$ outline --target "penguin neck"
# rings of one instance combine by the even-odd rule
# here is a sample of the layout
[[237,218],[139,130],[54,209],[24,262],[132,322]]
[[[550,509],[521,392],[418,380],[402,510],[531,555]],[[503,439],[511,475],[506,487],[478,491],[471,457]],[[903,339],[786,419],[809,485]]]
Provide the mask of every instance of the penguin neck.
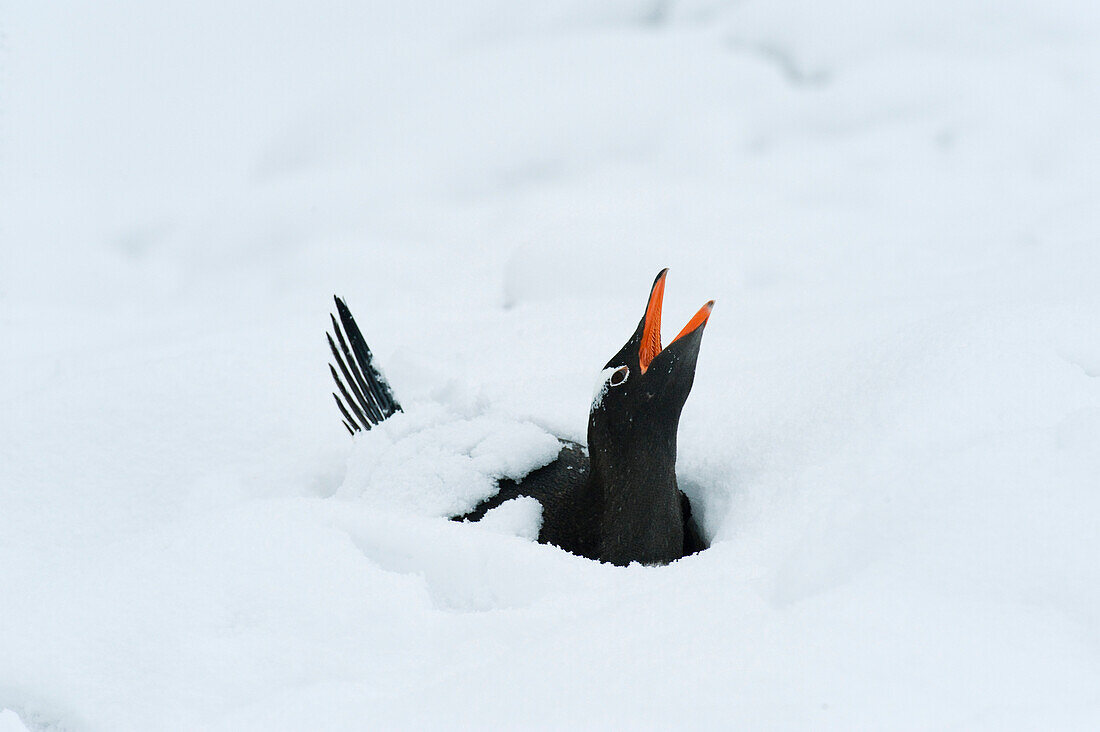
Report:
[[600,496],[601,511],[599,533],[599,551],[601,560],[623,565],[636,561],[646,564],[671,562],[683,555],[683,515],[675,474],[676,451],[676,426],[674,422],[663,425],[664,429],[646,430],[609,444],[593,443],[591,434],[589,445],[592,467],[592,479]]

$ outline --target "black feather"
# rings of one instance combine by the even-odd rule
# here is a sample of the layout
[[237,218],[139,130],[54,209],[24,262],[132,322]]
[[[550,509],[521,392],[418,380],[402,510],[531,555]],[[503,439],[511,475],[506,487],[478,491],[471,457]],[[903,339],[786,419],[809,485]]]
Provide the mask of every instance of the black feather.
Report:
[[361,430],[367,430],[403,409],[393,395],[391,387],[379,369],[374,365],[373,356],[356,322],[342,299],[334,297],[340,318],[339,324],[335,316],[329,315],[335,335],[326,334],[330,350],[336,363],[335,367],[330,364],[330,373],[343,399],[333,393],[334,398],[344,419],[343,424],[352,434]]
[[[360,424],[364,425],[366,429],[370,429],[370,423],[364,419],[361,423],[357,422],[351,415],[338,396],[334,392],[333,395],[339,409],[345,418],[350,424],[355,426],[355,430],[359,432]],[[343,390],[342,384],[337,381],[338,386]],[[355,411],[355,405],[348,401],[352,406],[353,411]],[[361,414],[356,415],[362,419],[363,419]]]
[[334,325],[334,329],[344,355],[342,358],[331,336],[327,334],[330,348],[348,385],[362,409],[363,414],[368,418],[370,424],[376,424],[381,421],[382,417],[381,411],[369,396],[369,388],[356,366],[354,359],[347,345],[339,328]]
[[401,411],[401,407],[396,400],[386,379],[374,365],[373,356],[360,330],[345,303],[339,297],[334,298],[341,321],[356,359],[357,364],[369,385],[369,390],[381,408],[384,417],[390,416],[397,411]]

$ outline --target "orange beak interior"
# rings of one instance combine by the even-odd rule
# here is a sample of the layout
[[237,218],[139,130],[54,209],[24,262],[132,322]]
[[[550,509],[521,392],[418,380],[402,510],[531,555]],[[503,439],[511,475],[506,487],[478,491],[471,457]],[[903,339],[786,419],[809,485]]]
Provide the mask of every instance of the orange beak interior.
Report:
[[[659,274],[652,287],[646,311],[642,337],[639,349],[639,360],[641,372],[645,373],[649,365],[663,349],[661,343],[661,319],[665,281],[667,274],[667,267]],[[708,320],[715,301],[711,300],[702,306],[675,338],[671,341],[673,342],[702,326]]]

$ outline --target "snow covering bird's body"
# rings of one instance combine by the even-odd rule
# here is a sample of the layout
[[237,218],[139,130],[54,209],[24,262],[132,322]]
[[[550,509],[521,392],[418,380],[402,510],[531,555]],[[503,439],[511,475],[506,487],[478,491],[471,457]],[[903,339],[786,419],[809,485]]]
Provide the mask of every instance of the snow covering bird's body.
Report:
[[[575,554],[613,564],[666,564],[707,546],[692,516],[690,502],[678,488],[675,473],[677,431],[681,410],[692,387],[702,334],[714,303],[707,302],[665,349],[661,347],[661,315],[666,269],[659,273],[652,286],[644,315],[632,337],[607,363],[589,413],[587,447],[562,439],[558,458],[519,479],[500,479],[497,493],[455,520],[480,520],[489,511],[514,498],[529,496],[542,504],[542,521],[537,539]],[[328,339],[339,370],[329,367],[343,399],[333,394],[350,432],[368,429],[402,409],[385,379],[373,363],[373,357],[347,306],[337,297],[336,304],[346,338],[333,316],[336,340]]]

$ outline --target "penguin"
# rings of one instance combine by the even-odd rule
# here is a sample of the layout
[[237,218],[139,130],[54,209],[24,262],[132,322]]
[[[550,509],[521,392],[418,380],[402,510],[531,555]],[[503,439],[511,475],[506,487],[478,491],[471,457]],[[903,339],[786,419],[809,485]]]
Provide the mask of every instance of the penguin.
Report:
[[[636,562],[646,565],[664,565],[706,548],[707,544],[693,517],[689,498],[678,488],[675,470],[678,426],[682,408],[692,388],[702,336],[715,302],[706,302],[672,341],[662,348],[661,316],[667,268],[659,272],[652,285],[643,317],[629,340],[604,366],[589,413],[586,446],[563,439],[557,459],[518,480],[501,479],[498,492],[467,513],[451,518],[456,521],[478,521],[490,510],[513,498],[529,496],[542,505],[542,521],[538,541],[593,560],[623,566]],[[329,369],[339,393],[332,393],[349,434],[369,429],[401,409],[343,299],[335,297],[338,319],[330,315],[335,337],[327,333],[330,350],[337,364]]]

